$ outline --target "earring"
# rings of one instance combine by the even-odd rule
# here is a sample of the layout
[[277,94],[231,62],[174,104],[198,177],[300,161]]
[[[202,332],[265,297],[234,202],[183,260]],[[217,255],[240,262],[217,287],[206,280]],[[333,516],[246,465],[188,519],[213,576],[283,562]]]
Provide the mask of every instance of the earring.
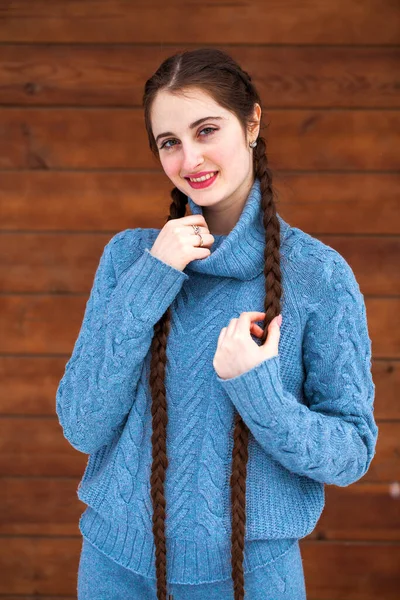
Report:
[[249,145],[251,148],[255,148],[257,146],[257,142],[256,140],[254,141],[249,143]]

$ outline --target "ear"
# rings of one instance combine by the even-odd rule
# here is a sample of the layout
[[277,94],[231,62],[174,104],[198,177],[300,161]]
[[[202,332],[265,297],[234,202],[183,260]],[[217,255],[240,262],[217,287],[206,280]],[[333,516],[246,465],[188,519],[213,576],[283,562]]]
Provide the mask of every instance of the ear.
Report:
[[254,106],[253,117],[252,115],[252,120],[248,127],[248,131],[249,137],[254,140],[258,137],[260,128],[261,111],[261,107],[257,102]]

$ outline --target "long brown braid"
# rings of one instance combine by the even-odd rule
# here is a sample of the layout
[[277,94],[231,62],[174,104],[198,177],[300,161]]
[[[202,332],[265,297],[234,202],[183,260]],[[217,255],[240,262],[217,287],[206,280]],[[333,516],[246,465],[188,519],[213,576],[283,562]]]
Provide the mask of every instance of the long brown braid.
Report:
[[[151,107],[157,93],[161,90],[178,93],[189,88],[199,88],[208,93],[214,100],[237,116],[245,132],[256,103],[262,106],[260,98],[250,76],[226,53],[214,48],[203,48],[176,54],[166,59],[145,85],[143,100],[145,123],[151,151],[158,158],[158,150],[151,127]],[[152,448],[151,495],[153,510],[153,533],[155,544],[157,591],[157,600],[167,600],[167,564],[165,531],[166,503],[164,492],[164,484],[168,463],[166,441],[168,415],[165,382],[167,337],[169,333],[171,312],[169,307],[155,326],[151,347],[151,367],[149,380],[152,398]],[[266,156],[266,141],[259,135],[253,154],[254,176],[260,180],[262,209],[266,238],[264,254],[265,295],[264,308],[266,314],[263,325],[263,334],[260,339],[263,344],[268,336],[268,327],[273,318],[281,312],[280,223],[277,217],[271,173]],[[246,481],[248,454],[248,427],[236,411],[233,436],[232,471],[230,480],[232,513],[231,556],[232,575],[234,590],[234,600],[244,600],[245,594],[243,565],[246,518]],[[175,187],[171,192],[170,213],[166,220],[184,217],[188,200],[186,195]]]

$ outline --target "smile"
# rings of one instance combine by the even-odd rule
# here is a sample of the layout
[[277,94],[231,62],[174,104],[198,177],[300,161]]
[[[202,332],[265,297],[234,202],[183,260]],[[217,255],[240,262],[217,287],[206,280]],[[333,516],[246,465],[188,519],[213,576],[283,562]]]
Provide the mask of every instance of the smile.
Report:
[[197,189],[208,187],[216,180],[218,173],[218,171],[211,174],[210,174],[203,176],[199,178],[186,178],[192,188]]

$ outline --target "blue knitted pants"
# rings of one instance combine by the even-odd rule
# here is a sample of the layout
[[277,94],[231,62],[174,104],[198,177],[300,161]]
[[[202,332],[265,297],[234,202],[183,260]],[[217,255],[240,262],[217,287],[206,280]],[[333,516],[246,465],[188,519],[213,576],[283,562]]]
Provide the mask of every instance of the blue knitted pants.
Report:
[[[150,579],[135,573],[121,566],[109,558],[83,538],[78,575],[78,600],[157,600],[156,587],[156,580]],[[306,600],[306,593],[303,567],[299,544],[295,542],[287,552],[271,563],[245,574],[245,600]],[[173,594],[173,600],[234,600],[232,580],[216,582],[196,585],[176,584],[168,584],[167,589],[169,594]]]

